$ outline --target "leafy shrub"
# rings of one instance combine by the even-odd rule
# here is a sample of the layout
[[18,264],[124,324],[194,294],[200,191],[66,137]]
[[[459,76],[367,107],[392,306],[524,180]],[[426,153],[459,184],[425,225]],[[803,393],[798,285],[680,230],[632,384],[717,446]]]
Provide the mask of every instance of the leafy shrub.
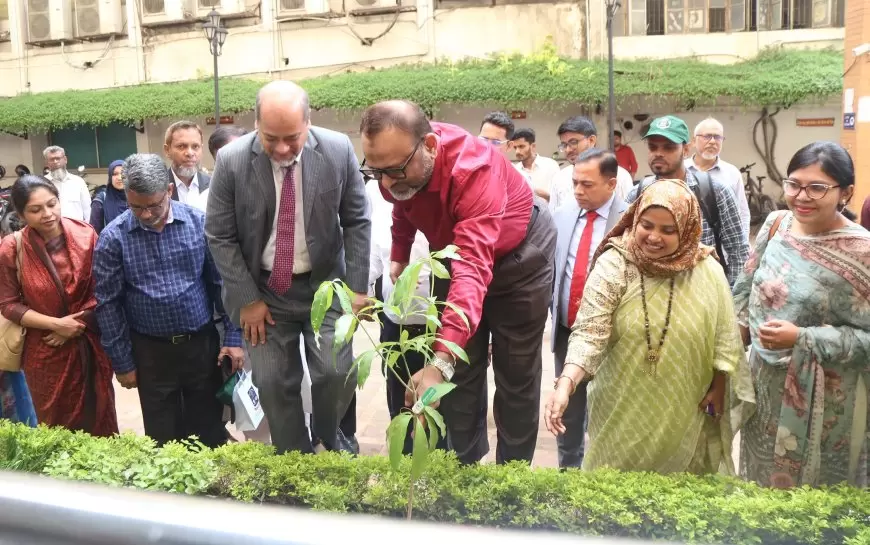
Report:
[[[505,109],[521,109],[533,103],[538,110],[547,102],[591,105],[606,103],[608,98],[607,61],[562,59],[558,55],[551,43],[530,56],[506,55],[494,59],[403,65],[385,69],[317,77],[300,82],[309,93],[313,109],[354,110],[384,99],[403,98],[417,102],[427,110],[434,110],[443,104],[497,105]],[[743,106],[788,106],[810,100],[825,100],[842,92],[843,50],[801,51],[778,49],[765,51],[756,58],[727,66],[684,59],[616,60],[615,91],[618,101],[639,96],[670,98],[687,107],[714,104],[724,96]],[[75,90],[29,94],[0,100],[0,130],[16,132],[56,129],[76,125],[102,126],[114,122],[133,125],[144,119],[206,115],[214,113],[213,82],[209,79],[172,83],[146,84],[97,90]],[[265,81],[242,78],[225,78],[220,81],[221,107],[224,114],[252,111],[255,93]]]
[[[719,476],[663,475],[602,470],[589,472],[526,468],[523,464],[461,466],[452,455],[438,451],[430,454],[428,466],[415,485],[415,519],[509,528],[546,529],[585,535],[605,535],[699,543],[787,545],[870,544],[870,493],[845,486],[814,489],[774,490]],[[404,516],[411,461],[406,458],[395,472],[386,457],[355,457],[342,453],[274,455],[272,448],[256,443],[233,444],[213,450],[174,444],[157,449],[149,439],[128,435],[107,439],[55,429],[25,427],[0,421],[0,468],[46,473],[58,477],[83,479],[119,486],[133,486],[332,511],[399,517]]]

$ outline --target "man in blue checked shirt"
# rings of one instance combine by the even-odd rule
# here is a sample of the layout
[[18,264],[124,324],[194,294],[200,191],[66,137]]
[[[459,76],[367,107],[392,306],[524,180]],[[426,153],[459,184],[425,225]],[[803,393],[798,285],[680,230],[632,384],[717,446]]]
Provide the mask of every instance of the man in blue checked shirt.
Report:
[[[172,199],[172,178],[159,156],[151,154],[134,154],[127,158],[122,174],[129,208],[102,231],[95,253],[93,269],[97,302],[96,314],[102,333],[101,342],[111,359],[118,381],[126,388],[138,388],[145,433],[160,444],[194,435],[207,446],[218,446],[226,441],[221,405],[215,394],[223,383],[218,361],[225,356],[231,357],[234,369],[242,368],[241,330],[230,322],[221,304],[222,282],[207,246],[202,212]],[[215,311],[221,317],[226,332],[222,349],[213,318]]]

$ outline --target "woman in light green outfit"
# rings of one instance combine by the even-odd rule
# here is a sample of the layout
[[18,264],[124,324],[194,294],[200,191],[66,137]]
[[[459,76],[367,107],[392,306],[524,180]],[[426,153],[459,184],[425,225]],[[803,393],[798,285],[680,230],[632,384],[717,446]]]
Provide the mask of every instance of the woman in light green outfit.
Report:
[[597,253],[570,338],[566,364],[545,407],[545,423],[555,435],[565,431],[561,418],[570,397],[580,380],[591,380],[588,389],[590,444],[582,466],[586,470],[607,466],[623,470],[734,474],[731,440],[755,402],[726,277],[711,248],[700,245],[701,223],[698,201],[681,180],[659,180],[647,187],[605,239]]
[[742,430],[741,475],[764,486],[779,487],[829,485],[845,482],[860,487],[868,486],[868,419],[868,388],[870,384],[870,233],[840,213],[853,194],[855,179],[853,163],[847,151],[831,142],[816,142],[798,151],[789,164],[783,188],[790,211],[773,213],[759,232],[756,246],[733,290],[739,318],[751,337],[751,363],[759,409]]

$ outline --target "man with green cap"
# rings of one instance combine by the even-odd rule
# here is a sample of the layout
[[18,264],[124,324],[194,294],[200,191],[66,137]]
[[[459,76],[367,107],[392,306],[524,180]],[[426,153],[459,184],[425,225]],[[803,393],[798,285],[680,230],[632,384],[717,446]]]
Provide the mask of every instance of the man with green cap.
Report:
[[627,197],[629,204],[637,199],[639,192],[658,179],[683,179],[698,199],[702,215],[702,243],[716,248],[730,286],[734,283],[741,271],[748,256],[749,248],[742,228],[737,204],[730,190],[719,182],[711,179],[707,173],[696,171],[688,171],[685,167],[685,160],[690,154],[690,134],[686,123],[676,116],[668,115],[653,120],[644,138],[648,151],[648,164],[653,174],[642,181]]

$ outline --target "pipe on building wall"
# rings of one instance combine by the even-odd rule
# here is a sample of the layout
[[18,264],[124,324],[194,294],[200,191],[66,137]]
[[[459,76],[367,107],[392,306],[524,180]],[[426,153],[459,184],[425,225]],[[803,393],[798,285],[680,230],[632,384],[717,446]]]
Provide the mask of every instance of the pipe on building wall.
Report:
[[590,12],[591,4],[591,0],[585,0],[585,41],[585,55],[586,59],[591,59],[591,41],[590,34],[591,10]]
[[128,40],[128,44],[134,47],[136,62],[137,83],[146,83],[148,79],[142,36],[141,21],[139,16],[140,12],[140,0],[133,0],[126,3],[126,9]]

